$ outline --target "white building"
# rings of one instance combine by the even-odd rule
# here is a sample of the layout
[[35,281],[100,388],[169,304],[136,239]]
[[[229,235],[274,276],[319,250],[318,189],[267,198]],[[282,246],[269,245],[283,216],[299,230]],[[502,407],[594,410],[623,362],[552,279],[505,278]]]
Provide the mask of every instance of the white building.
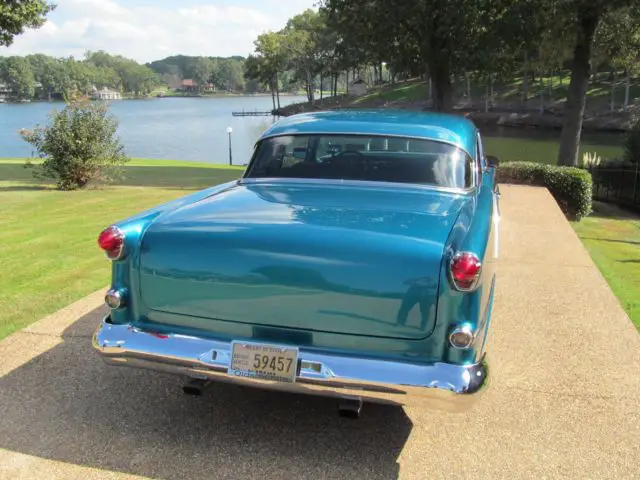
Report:
[[100,90],[94,88],[92,95],[93,98],[99,100],[120,100],[121,96],[120,92],[108,89],[109,88],[105,87]]

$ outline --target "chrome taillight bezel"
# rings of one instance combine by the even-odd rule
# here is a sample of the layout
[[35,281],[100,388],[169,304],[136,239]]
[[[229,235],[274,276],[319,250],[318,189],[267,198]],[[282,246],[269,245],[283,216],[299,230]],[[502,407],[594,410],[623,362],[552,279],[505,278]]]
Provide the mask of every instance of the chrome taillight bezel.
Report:
[[[119,247],[117,249],[109,250],[103,249],[105,255],[108,259],[113,261],[121,259],[123,257],[125,244],[125,235],[123,231],[118,226],[112,225],[105,229],[101,232],[98,238],[98,243],[100,238],[105,232],[109,231],[113,232],[114,237],[120,241]],[[103,247],[100,245],[101,249]]]
[[[476,290],[478,286],[482,271],[482,263],[479,257],[475,253],[467,251],[460,251],[451,257],[448,267],[448,276],[454,288],[459,291],[464,292],[470,292]],[[471,285],[461,285],[454,277],[453,269],[455,262],[465,256],[472,256],[478,265],[478,270],[474,276]]]

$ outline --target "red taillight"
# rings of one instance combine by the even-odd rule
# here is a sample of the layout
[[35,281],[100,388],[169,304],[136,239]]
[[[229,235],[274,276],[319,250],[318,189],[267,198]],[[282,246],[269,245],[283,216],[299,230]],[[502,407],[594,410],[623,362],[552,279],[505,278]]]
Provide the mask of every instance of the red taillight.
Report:
[[124,234],[118,227],[112,226],[102,231],[98,238],[98,244],[105,252],[108,258],[113,260],[117,259],[121,256],[124,244]]
[[475,287],[480,276],[482,266],[480,260],[475,254],[467,252],[462,252],[455,255],[451,261],[450,268],[451,277],[455,287],[459,290],[466,291],[471,290]]

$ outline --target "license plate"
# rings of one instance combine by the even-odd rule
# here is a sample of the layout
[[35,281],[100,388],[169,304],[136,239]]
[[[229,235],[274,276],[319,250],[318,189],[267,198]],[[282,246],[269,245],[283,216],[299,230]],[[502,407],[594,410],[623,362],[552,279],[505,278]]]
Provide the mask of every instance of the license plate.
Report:
[[252,343],[234,342],[232,345],[232,356],[231,363],[228,373],[235,376],[249,377],[291,383],[295,381],[297,370],[298,348]]

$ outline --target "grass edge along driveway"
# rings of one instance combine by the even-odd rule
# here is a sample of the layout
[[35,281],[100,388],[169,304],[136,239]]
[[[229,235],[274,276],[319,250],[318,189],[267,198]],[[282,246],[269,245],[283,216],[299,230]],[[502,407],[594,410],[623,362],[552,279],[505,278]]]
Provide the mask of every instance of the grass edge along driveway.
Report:
[[594,202],[594,213],[580,222],[573,222],[573,227],[594,261],[638,331],[640,331],[640,216],[635,215],[610,204]]
[[34,179],[31,171],[24,168],[24,159],[0,159],[0,237],[0,339],[107,285],[110,280],[110,265],[97,246],[96,239],[101,230],[110,224],[148,208],[210,186],[228,181],[241,176],[243,168],[192,162],[149,160],[133,160],[126,166],[123,179],[116,185],[100,189],[66,192],[56,191],[52,185],[42,183]]

